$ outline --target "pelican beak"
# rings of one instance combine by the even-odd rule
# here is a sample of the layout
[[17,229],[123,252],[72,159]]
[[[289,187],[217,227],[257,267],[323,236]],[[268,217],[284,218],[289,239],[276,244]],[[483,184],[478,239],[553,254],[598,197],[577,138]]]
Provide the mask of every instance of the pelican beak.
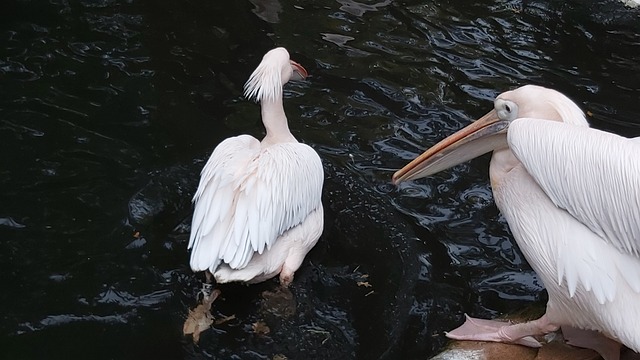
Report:
[[493,110],[479,119],[433,146],[394,174],[392,178],[394,185],[404,181],[417,179],[431,175],[459,164],[506,145],[506,131],[510,121],[499,119],[496,112]]
[[293,70],[292,80],[305,80],[308,75],[308,73],[305,68],[298,63],[292,60],[290,60],[291,65],[294,71]]

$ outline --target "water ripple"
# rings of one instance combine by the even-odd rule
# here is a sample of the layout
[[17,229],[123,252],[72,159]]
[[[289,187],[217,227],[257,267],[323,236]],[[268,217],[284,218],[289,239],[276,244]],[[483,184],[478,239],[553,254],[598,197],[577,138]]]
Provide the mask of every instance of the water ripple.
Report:
[[76,315],[70,314],[50,315],[36,323],[23,323],[18,326],[26,330],[18,331],[17,335],[23,334],[26,332],[30,332],[39,331],[51,327],[60,326],[72,323],[79,323],[83,322],[100,323],[107,325],[120,324],[127,324],[130,318],[136,316],[135,310],[127,313],[102,316],[98,315]]
[[97,300],[97,303],[108,304],[116,304],[123,307],[151,307],[159,305],[167,301],[173,295],[171,291],[165,290],[156,291],[149,294],[135,295],[125,291],[120,291],[113,289],[108,289],[108,290],[100,294]]
[[[559,89],[578,102],[594,126],[629,136],[640,135],[637,74],[640,70],[640,35],[632,21],[615,22],[615,15],[638,22],[633,12],[606,12],[601,8],[618,4],[506,0],[457,4],[417,1],[262,1],[236,2],[94,0],[33,2],[33,12],[11,2],[0,33],[3,55],[0,59],[0,152],[6,155],[0,172],[2,251],[0,266],[8,284],[0,299],[6,315],[2,330],[8,334],[36,332],[23,342],[33,347],[51,343],[46,327],[66,331],[67,324],[95,322],[97,331],[111,330],[108,340],[129,349],[163,349],[170,344],[179,348],[177,356],[274,357],[273,351],[300,353],[310,358],[375,357],[392,346],[384,342],[401,333],[404,347],[398,358],[428,357],[446,341],[441,333],[453,326],[463,312],[495,315],[540,300],[541,284],[528,267],[492,199],[485,156],[422,180],[392,185],[391,174],[427,148],[491,109],[493,98],[502,91],[530,82]],[[186,343],[177,333],[188,305],[192,305],[200,280],[189,272],[187,247],[190,201],[203,162],[220,139],[243,132],[263,136],[258,107],[243,100],[242,85],[267,48],[282,44],[309,70],[310,78],[287,86],[285,104],[292,133],[319,151],[327,173],[325,203],[332,215],[327,217],[325,234],[296,277],[300,316],[272,324],[273,338],[253,335],[250,324],[264,320],[257,310],[262,288],[233,287],[224,303],[237,320],[207,334],[209,343],[199,348]],[[358,275],[371,275],[374,294],[354,284],[354,263],[363,264]],[[411,246],[399,249],[397,242],[403,235]],[[153,346],[139,347],[139,340],[146,338]],[[123,329],[139,332],[134,340]],[[373,322],[371,308],[381,314]],[[393,283],[407,283],[401,291]]]

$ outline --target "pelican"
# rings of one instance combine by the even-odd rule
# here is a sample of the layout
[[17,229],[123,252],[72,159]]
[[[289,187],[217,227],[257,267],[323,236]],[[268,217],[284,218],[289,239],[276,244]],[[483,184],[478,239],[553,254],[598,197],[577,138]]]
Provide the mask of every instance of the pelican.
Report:
[[306,255],[318,241],[323,229],[323,211],[321,197],[324,175],[320,156],[309,146],[298,142],[289,129],[283,106],[283,85],[292,79],[305,79],[308,73],[301,65],[291,60],[286,49],[280,47],[268,51],[245,85],[244,93],[247,98],[260,102],[262,119],[267,134],[261,141],[249,135],[242,135],[226,139],[217,146],[202,170],[199,185],[193,199],[195,204],[188,250],[191,249],[190,266],[194,272],[206,271],[208,283],[212,274],[217,283],[237,282],[254,283],[265,281],[279,275],[280,284],[285,288],[291,284],[295,272],[301,265]]
[[493,150],[489,172],[495,203],[504,216],[519,247],[546,287],[549,298],[544,315],[536,320],[519,324],[470,318],[460,327],[448,333],[448,337],[455,339],[518,343],[534,347],[541,346],[532,336],[555,331],[562,327],[563,334],[570,344],[596,350],[606,360],[619,359],[621,343],[639,353],[640,346],[640,138],[630,139],[590,128],[583,113],[575,103],[559,92],[539,86],[528,85],[501,94],[494,100],[494,109],[481,118],[433,146],[393,175],[394,183],[428,176]]

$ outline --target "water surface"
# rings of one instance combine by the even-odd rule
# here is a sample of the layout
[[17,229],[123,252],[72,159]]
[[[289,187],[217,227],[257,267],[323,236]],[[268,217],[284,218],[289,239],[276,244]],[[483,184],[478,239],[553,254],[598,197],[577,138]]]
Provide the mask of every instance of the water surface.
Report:
[[[60,1],[9,1],[0,15],[0,226],[0,260],[4,289],[0,294],[0,353],[3,358],[160,358],[271,359],[275,356],[324,359],[429,358],[446,343],[442,332],[458,325],[464,312],[486,318],[545,302],[542,284],[524,261],[492,199],[487,177],[487,156],[426,179],[395,187],[390,182],[391,173],[429,146],[488,111],[498,93],[530,82],[565,92],[585,110],[593,126],[627,136],[640,136],[640,14],[613,1],[592,2],[520,1],[465,1],[454,4],[419,1],[140,1],[136,0]],[[241,97],[242,86],[266,50],[283,45],[312,75],[305,81],[287,85],[285,104],[293,134],[319,151],[327,174],[324,197],[327,221],[324,235],[298,273],[292,289],[297,301],[296,315],[284,319],[263,306],[262,291],[276,288],[276,280],[252,287],[228,285],[216,305],[215,315],[236,317],[203,334],[199,347],[181,335],[182,324],[201,281],[189,270],[186,247],[191,211],[190,201],[203,163],[221,139],[242,133],[263,136],[258,106]],[[252,324],[265,321],[271,333],[255,334]]]

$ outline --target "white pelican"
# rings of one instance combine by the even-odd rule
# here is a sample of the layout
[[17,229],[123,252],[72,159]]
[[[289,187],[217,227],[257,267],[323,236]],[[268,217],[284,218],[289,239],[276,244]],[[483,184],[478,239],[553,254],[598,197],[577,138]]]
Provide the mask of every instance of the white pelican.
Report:
[[452,339],[511,342],[532,346],[541,346],[532,336],[550,332],[562,327],[565,337],[574,345],[595,349],[607,360],[616,359],[620,356],[620,342],[636,352],[640,350],[640,138],[630,139],[590,128],[581,110],[563,94],[543,87],[528,85],[499,95],[494,102],[494,110],[432,147],[393,175],[394,183],[428,176],[493,150],[489,172],[495,202],[507,221],[515,239],[529,263],[543,281],[549,296],[545,315],[534,321],[513,325],[502,322],[468,318],[463,326],[447,334]]
[[238,282],[256,283],[267,280],[279,274],[281,286],[287,287],[307,254],[317,242],[323,230],[323,211],[321,197],[324,175],[320,157],[310,146],[299,143],[289,130],[283,106],[283,85],[291,79],[304,79],[308,74],[303,67],[290,59],[287,50],[281,47],[268,51],[245,85],[244,93],[246,97],[260,102],[262,119],[267,132],[262,142],[247,134],[226,139],[216,147],[202,171],[199,185],[193,200],[195,205],[188,247],[191,251],[190,266],[194,272],[207,271],[207,279],[212,273],[217,283]]

